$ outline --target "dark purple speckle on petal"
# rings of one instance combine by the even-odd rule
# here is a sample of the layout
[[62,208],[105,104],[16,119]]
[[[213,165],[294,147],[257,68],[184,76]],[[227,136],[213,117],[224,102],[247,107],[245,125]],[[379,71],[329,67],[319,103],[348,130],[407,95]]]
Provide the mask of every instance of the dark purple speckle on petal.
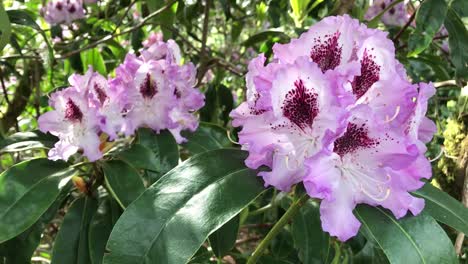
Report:
[[72,99],[68,98],[68,100],[66,104],[65,114],[65,118],[70,121],[81,121],[83,116],[83,114],[81,110],[79,108],[73,101]]
[[311,50],[310,55],[311,59],[321,68],[322,72],[324,72],[331,69],[332,70],[341,63],[342,47],[340,47],[338,41],[341,33],[337,31],[336,33],[329,35],[325,35],[323,40],[321,37],[314,39],[315,43]]
[[304,85],[303,81],[300,79],[296,80],[294,84],[295,88],[291,90],[287,93],[282,107],[283,115],[300,128],[303,129],[308,126],[311,127],[316,116],[318,115],[319,111],[317,100],[318,95],[311,89],[307,89]]

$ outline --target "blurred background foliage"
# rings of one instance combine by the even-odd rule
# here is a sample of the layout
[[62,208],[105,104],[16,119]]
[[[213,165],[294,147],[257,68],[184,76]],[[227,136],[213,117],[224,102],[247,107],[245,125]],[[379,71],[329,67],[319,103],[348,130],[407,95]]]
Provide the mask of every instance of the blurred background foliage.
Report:
[[[438,132],[428,147],[428,157],[433,160],[433,183],[457,199],[462,200],[463,182],[467,173],[468,147],[468,86],[467,54],[468,46],[468,1],[462,0],[445,1],[446,16],[436,16],[441,0],[411,1],[407,2],[411,23],[395,26],[384,25],[378,17],[369,21],[363,19],[370,2],[366,0],[271,0],[264,1],[234,0],[189,0],[185,1],[163,0],[132,0],[100,1],[85,5],[86,17],[71,24],[50,26],[40,15],[44,0],[18,1],[5,0],[0,10],[0,57],[0,170],[4,170],[21,161],[35,157],[45,157],[47,148],[56,141],[48,135],[27,133],[37,130],[37,118],[48,109],[48,94],[67,85],[67,78],[73,73],[84,73],[90,65],[101,74],[114,76],[114,71],[128,53],[138,54],[144,40],[153,32],[162,32],[165,39],[174,39],[180,46],[185,60],[194,62],[198,68],[198,87],[206,94],[206,106],[199,112],[202,121],[229,128],[229,112],[245,98],[245,75],[249,60],[263,52],[271,60],[273,44],[286,42],[298,36],[316,22],[327,16],[346,13],[374,27],[389,31],[389,38],[394,40],[398,59],[403,63],[412,82],[433,82],[438,91],[431,100],[427,115],[437,123]],[[240,219],[243,224],[233,255],[240,254],[265,234],[265,230],[278,216],[281,206],[264,214],[257,213],[259,218]],[[290,236],[294,229],[283,231],[274,242],[272,254],[265,258],[263,263],[297,263],[298,259]],[[65,212],[61,211],[43,235],[44,248],[37,251],[35,260],[47,262],[50,257],[49,244]],[[10,144],[15,133],[17,138],[42,137],[40,145],[28,141],[14,145]],[[341,252],[341,258],[348,256],[355,245],[344,246],[335,242],[333,251]],[[270,190],[257,202],[260,209],[264,200],[286,201]],[[426,17],[413,14],[427,2]],[[434,30],[434,23],[445,24],[446,32]],[[366,247],[362,250],[371,251],[375,258],[383,253]],[[365,243],[364,239],[357,237],[353,243]],[[367,252],[363,252],[361,262],[366,263]],[[454,239],[457,233],[448,229]],[[196,256],[203,256],[202,248]]]

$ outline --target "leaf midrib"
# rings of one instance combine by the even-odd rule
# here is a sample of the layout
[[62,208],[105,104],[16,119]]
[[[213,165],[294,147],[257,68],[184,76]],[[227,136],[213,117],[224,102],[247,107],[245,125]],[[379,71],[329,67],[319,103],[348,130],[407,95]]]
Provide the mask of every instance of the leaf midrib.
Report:
[[412,237],[402,228],[400,224],[396,221],[384,211],[381,209],[377,207],[375,208],[378,210],[393,222],[402,232],[408,239],[416,250],[416,251],[420,257],[423,263],[425,264],[426,262],[422,253],[419,248],[416,244]]

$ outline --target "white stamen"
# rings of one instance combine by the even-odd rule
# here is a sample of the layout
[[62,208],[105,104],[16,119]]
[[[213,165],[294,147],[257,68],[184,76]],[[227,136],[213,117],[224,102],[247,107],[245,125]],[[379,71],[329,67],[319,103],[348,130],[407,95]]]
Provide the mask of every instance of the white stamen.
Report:
[[394,120],[398,115],[400,110],[400,106],[397,106],[395,112],[393,116],[389,119],[387,115],[386,118],[385,124],[386,123],[388,123]]
[[441,158],[441,157],[445,152],[445,148],[442,146],[441,146],[439,154],[434,158],[429,160],[430,162],[431,163],[435,161],[436,161]]
[[226,131],[228,139],[228,140],[234,144],[239,145],[241,145],[239,142],[235,141],[232,139],[230,130],[228,130]]
[[380,202],[384,201],[389,197],[390,193],[390,188],[387,188],[386,191],[385,195],[382,197],[377,197],[366,191],[364,187],[363,189],[361,184],[361,191],[369,197],[374,200],[378,202]]

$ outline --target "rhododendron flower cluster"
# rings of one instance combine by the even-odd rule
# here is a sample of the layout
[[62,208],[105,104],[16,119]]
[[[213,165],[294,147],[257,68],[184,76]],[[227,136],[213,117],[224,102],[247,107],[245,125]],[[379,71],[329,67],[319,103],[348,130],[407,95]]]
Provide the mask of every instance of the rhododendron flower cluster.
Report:
[[243,149],[248,151],[249,155],[245,162],[248,167],[256,169],[263,165],[272,170],[259,173],[267,186],[271,185],[282,191],[289,191],[294,184],[302,182],[310,196],[321,200],[320,210],[323,229],[343,241],[357,234],[360,224],[352,212],[357,204],[363,203],[375,206],[379,205],[391,210],[397,218],[403,217],[410,210],[415,216],[424,208],[424,201],[409,194],[423,185],[422,178],[429,178],[431,174],[430,164],[424,155],[426,150],[425,143],[429,142],[436,129],[434,123],[425,116],[428,100],[435,92],[431,84],[412,85],[408,80],[404,68],[395,58],[394,45],[384,32],[369,28],[346,15],[325,18],[299,37],[286,44],[275,44],[273,61],[265,65],[266,58],[261,55],[250,62],[246,78],[247,86],[247,100],[231,113],[233,125],[243,127],[238,136]]
[[[406,7],[406,1],[404,1],[395,5],[382,15],[381,20],[385,25],[394,26],[403,26],[409,19],[410,15]],[[365,15],[365,20],[371,20],[384,10],[394,2],[394,0],[374,0],[369,7]]]
[[85,14],[83,7],[83,2],[80,0],[53,0],[48,2],[46,6],[41,9],[41,14],[48,23],[53,25],[62,23],[69,24],[73,21],[79,19],[84,18]]
[[127,55],[124,62],[116,70],[116,77],[107,79],[90,68],[85,75],[74,74],[69,77],[70,87],[51,94],[49,103],[53,110],[41,115],[38,122],[40,130],[57,136],[59,140],[49,152],[49,158],[54,160],[61,159],[67,160],[80,149],[91,162],[102,157],[100,147],[100,134],[105,132],[110,140],[115,140],[119,135],[132,136],[139,127],[148,127],[159,133],[162,129],[168,129],[174,136],[177,142],[181,143],[186,140],[179,133],[187,129],[193,131],[198,127],[198,120],[194,113],[204,105],[204,95],[195,86],[196,69],[192,63],[181,64],[181,57],[178,45],[173,41],[164,42],[161,36],[152,35],[145,44],[146,48],[141,51],[142,55],[138,57],[132,54]]

